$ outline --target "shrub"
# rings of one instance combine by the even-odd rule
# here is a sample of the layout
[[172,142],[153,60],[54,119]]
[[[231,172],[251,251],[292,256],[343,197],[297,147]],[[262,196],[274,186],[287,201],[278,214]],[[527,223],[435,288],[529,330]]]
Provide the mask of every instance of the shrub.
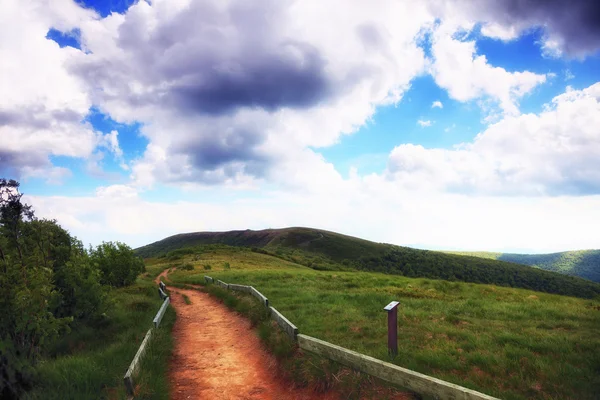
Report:
[[100,271],[102,283],[108,285],[115,287],[120,287],[127,286],[135,282],[138,275],[145,271],[145,266],[141,258],[137,257],[131,248],[124,243],[116,242],[104,242],[95,249],[90,249],[90,253],[92,262]]
[[211,270],[212,268],[210,264],[205,264],[204,266],[204,270]]
[[224,265],[224,269],[227,270],[231,269],[230,263],[229,262],[225,262]]
[[184,270],[188,270],[186,271],[194,270],[194,266],[190,263],[187,263],[182,265],[177,269]]

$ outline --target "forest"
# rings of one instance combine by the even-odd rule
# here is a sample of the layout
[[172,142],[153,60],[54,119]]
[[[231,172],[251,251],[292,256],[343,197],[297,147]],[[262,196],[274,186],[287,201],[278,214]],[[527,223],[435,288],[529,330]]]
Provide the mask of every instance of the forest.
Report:
[[420,277],[488,284],[521,288],[545,292],[584,298],[593,298],[600,295],[600,285],[591,281],[507,262],[499,262],[494,260],[475,257],[453,255],[432,251],[415,251],[409,248],[395,247],[382,256],[362,257],[350,264],[359,270],[373,271],[403,275],[409,277]]

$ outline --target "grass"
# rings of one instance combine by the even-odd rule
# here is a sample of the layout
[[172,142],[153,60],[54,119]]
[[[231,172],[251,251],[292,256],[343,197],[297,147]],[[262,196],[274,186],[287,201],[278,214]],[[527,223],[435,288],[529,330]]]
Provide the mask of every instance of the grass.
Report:
[[191,305],[192,303],[190,299],[187,295],[183,294],[182,293],[182,297],[186,305]]
[[[207,285],[204,290],[221,300],[229,308],[236,311],[250,320],[262,342],[278,361],[278,367],[276,373],[281,377],[292,382],[297,387],[310,387],[314,392],[322,393],[330,390],[334,391],[342,398],[350,400],[357,399],[383,399],[396,398],[397,389],[385,384],[380,380],[359,372],[353,371],[339,364],[316,355],[299,351],[296,344],[279,327],[271,318],[266,308],[252,296],[223,289],[215,285]],[[402,398],[413,397],[411,393],[404,392]]]
[[[405,277],[363,272],[317,271],[267,255],[243,250],[216,249],[204,253],[195,263],[217,265],[232,264],[236,269],[214,268],[210,275],[225,282],[252,285],[266,295],[274,306],[299,327],[301,332],[407,368],[505,399],[595,399],[600,388],[600,302],[497,286]],[[399,321],[399,355],[392,361],[387,354],[386,339],[386,317],[383,307],[391,300],[400,300]],[[204,284],[203,273],[191,271],[176,271],[169,277],[177,283]]]
[[[181,260],[185,257],[196,261],[204,257],[204,253],[221,250],[230,246],[243,250],[249,248],[256,252],[310,267],[315,270],[380,272],[405,276],[489,284],[510,287],[515,287],[577,297],[590,298],[600,297],[600,284],[588,280],[504,261],[502,257],[497,260],[403,247],[369,241],[332,232],[308,228],[286,228],[257,231],[201,232],[176,235],[137,249],[136,254],[146,257],[161,257],[166,261]],[[586,264],[596,269],[598,259],[586,257]]]
[[[126,399],[126,394],[123,382],[123,377],[148,329],[152,326],[152,321],[162,302],[159,297],[153,279],[162,267],[148,267],[148,273],[138,278],[137,282],[133,286],[113,290],[110,295],[114,304],[107,319],[101,326],[86,326],[74,327],[72,331],[54,344],[48,356],[38,365],[38,377],[33,389],[25,394],[24,399]],[[136,398],[169,399],[169,384],[167,376],[167,366],[171,351],[172,343],[170,332],[175,320],[175,314],[172,308],[168,308],[160,326],[154,333],[150,346],[143,359],[139,376],[135,379],[137,394]]]

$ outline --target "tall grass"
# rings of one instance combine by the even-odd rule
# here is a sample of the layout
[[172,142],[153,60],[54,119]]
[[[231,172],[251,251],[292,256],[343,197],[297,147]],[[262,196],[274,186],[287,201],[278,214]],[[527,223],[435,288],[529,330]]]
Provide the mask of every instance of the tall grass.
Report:
[[[152,320],[162,303],[152,279],[158,273],[156,268],[149,268],[150,273],[137,279],[137,283],[129,287],[113,290],[111,294],[113,305],[105,320],[98,326],[75,326],[70,333],[55,343],[47,356],[38,366],[38,374],[34,388],[25,394],[24,399],[126,399],[126,394],[123,382],[123,377],[148,329],[152,326]],[[154,333],[149,347],[142,361],[140,375],[135,379],[137,394],[136,398],[169,399],[168,364],[172,347],[172,340],[170,332],[175,320],[175,313],[169,306],[160,326]]]
[[[445,380],[505,399],[596,399],[600,389],[600,302],[503,287],[427,279],[417,279],[366,272],[322,272],[300,267],[263,254],[236,252],[230,254],[224,251],[203,255],[201,262],[235,262],[236,269],[212,271],[210,275],[225,282],[252,285],[266,295],[274,306],[299,327],[300,332]],[[393,359],[388,358],[386,343],[386,317],[383,307],[391,300],[400,300],[399,321],[399,355]],[[170,276],[175,282],[203,284],[203,274],[179,271]],[[258,256],[263,257],[264,269]]]

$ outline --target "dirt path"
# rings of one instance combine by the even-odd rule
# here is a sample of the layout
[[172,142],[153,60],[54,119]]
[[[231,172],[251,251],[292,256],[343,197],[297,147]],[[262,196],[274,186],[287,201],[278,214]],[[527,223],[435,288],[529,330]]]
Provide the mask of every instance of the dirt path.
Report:
[[[293,389],[291,385],[274,377],[276,361],[263,347],[255,333],[251,329],[250,323],[207,294],[196,290],[171,289],[171,302],[178,316],[173,329],[174,347],[170,368],[171,391],[170,398],[174,400],[189,399],[261,399],[285,400],[290,399],[305,400],[320,399],[331,400],[339,398],[333,393],[318,394],[308,390]],[[187,305],[183,298],[184,293],[192,303]],[[168,279],[166,271],[159,275]]]

